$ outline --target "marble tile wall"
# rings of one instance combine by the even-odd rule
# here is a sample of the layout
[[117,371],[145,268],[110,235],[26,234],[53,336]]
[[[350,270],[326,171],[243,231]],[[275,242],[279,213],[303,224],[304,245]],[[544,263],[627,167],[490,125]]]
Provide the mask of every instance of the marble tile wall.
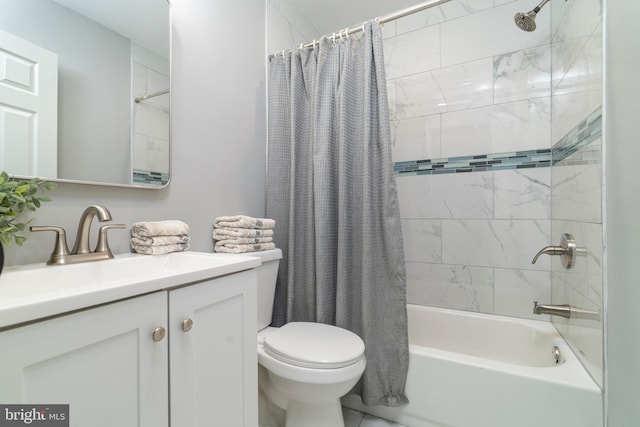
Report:
[[[579,2],[551,2],[552,9],[552,138],[559,141],[556,148],[559,152],[552,168],[552,195],[551,228],[554,241],[563,233],[572,233],[578,246],[586,249],[586,256],[578,258],[574,268],[566,271],[555,258],[551,266],[552,301],[556,304],[568,304],[597,312],[603,309],[603,245],[602,190],[603,186],[602,149],[602,0],[586,0]],[[602,321],[554,318],[553,321],[598,384],[603,385],[603,332]],[[581,139],[585,141],[568,150],[564,146],[572,147],[570,139]]]
[[[537,31],[527,34],[513,24],[513,13],[531,9],[529,1],[455,1],[388,24],[385,28],[385,57],[392,126],[393,150],[403,228],[408,282],[408,300],[412,303],[538,319],[550,319],[532,314],[533,301],[570,304],[598,311],[602,307],[602,178],[601,155],[602,53],[601,0],[551,3],[537,15]],[[601,326],[578,321],[565,322],[553,319],[598,382],[601,378]],[[563,270],[557,257],[542,256],[535,265],[530,261],[541,247],[558,243],[563,232],[572,232],[589,251],[572,270]]]
[[[138,103],[132,102],[133,113],[132,118],[132,183],[137,184],[148,184],[163,185],[167,183],[169,178],[170,149],[169,145],[170,133],[169,94],[164,94]],[[164,90],[169,88],[169,64],[168,60],[138,45],[132,44],[132,90],[134,98]]]
[[[408,302],[442,307],[541,319],[532,314],[533,301],[551,301],[550,259],[542,259],[532,265],[531,260],[537,251],[551,242],[551,167],[525,167],[524,160],[505,168],[516,153],[544,157],[543,166],[549,166],[551,147],[551,55],[549,11],[539,14],[537,32],[525,33],[513,24],[513,13],[532,8],[528,1],[503,2],[462,0],[452,2],[387,24],[385,28],[385,57],[393,136],[393,155],[396,166],[421,160],[445,160],[445,166],[429,175],[398,176],[397,180],[407,263]],[[480,159],[506,170],[492,170],[485,164],[466,166]],[[458,173],[445,173],[451,164],[458,165]]]

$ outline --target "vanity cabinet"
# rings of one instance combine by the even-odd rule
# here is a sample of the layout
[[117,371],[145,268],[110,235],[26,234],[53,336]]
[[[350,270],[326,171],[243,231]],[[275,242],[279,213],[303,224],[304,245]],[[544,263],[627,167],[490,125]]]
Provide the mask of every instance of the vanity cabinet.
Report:
[[241,272],[102,305],[0,331],[0,403],[70,404],[70,426],[75,427],[159,427],[166,426],[185,427],[208,426],[235,427],[255,427],[257,423],[256,286],[256,270],[247,270]]
[[70,404],[70,426],[119,426],[123,427],[146,426],[167,426],[167,400],[161,396],[167,396],[168,345],[167,338],[155,343],[150,336],[156,327],[167,327],[167,293],[163,291],[98,307],[0,332],[0,403],[53,404]]

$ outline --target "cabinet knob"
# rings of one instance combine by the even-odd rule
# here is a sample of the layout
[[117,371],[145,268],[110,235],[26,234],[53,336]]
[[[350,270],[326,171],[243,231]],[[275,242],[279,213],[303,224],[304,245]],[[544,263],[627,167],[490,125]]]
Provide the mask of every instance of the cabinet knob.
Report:
[[154,329],[152,336],[154,342],[158,342],[162,340],[165,336],[166,335],[166,331],[165,328],[161,327],[158,327]]
[[193,320],[189,318],[184,319],[181,326],[182,331],[187,332],[188,332],[192,329],[193,325]]

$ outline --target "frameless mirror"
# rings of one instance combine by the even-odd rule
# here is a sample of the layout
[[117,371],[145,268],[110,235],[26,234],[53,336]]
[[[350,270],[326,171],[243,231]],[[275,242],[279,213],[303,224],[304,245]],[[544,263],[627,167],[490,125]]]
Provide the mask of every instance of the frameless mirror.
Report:
[[153,188],[161,188],[168,183],[170,172],[170,106],[169,3],[164,0],[0,0],[0,169],[17,176],[35,176],[55,180]]

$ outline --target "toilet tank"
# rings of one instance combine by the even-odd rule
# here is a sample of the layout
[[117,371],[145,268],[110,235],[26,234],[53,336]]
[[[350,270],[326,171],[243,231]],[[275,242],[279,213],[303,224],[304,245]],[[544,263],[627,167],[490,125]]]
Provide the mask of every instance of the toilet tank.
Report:
[[280,259],[282,258],[282,253],[280,249],[274,249],[265,251],[253,252],[242,254],[260,258],[262,263],[257,269],[257,307],[258,311],[257,316],[257,331],[261,330],[268,326],[272,320],[273,303],[275,294],[276,281]]

